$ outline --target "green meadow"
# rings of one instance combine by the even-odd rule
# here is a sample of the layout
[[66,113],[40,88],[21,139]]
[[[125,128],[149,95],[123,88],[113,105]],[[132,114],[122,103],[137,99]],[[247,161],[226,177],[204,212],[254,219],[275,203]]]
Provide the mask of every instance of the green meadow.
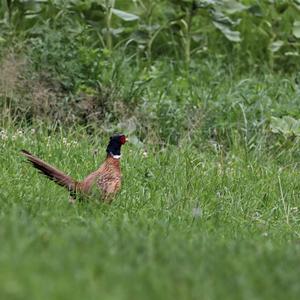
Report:
[[300,176],[296,160],[289,159],[282,164],[269,154],[258,151],[248,151],[237,142],[225,152],[202,144],[197,150],[186,141],[179,145],[158,149],[151,147],[146,151],[128,143],[124,146],[122,159],[123,189],[110,206],[98,201],[69,205],[67,192],[41,176],[19,156],[19,149],[25,148],[37,153],[46,160],[79,179],[95,169],[104,158],[105,137],[90,138],[79,130],[48,136],[45,131],[27,129],[19,132],[7,131],[7,139],[1,143],[1,203],[0,226],[1,250],[0,295],[2,299],[100,299],[221,299],[297,299],[300,293],[299,279],[299,188]]
[[[300,299],[300,113],[299,56],[300,50],[299,1],[262,1],[140,0],[136,1],[91,0],[83,1],[0,1],[0,300],[46,299],[165,300],[172,299],[231,300]],[[130,139],[122,149],[122,188],[110,206],[99,199],[70,204],[68,192],[38,173],[20,154],[21,149],[27,150],[80,181],[105,160],[107,142],[113,133],[125,133]]]

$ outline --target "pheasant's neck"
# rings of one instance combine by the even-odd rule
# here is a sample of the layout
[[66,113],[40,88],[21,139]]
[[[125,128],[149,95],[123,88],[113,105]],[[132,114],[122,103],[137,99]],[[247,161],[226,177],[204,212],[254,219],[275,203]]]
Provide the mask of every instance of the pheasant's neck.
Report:
[[120,168],[120,159],[121,155],[119,156],[108,154],[106,159],[106,163],[115,167]]
[[117,155],[110,153],[109,152],[108,157],[112,157],[114,159],[120,160],[121,156],[121,154],[119,155]]

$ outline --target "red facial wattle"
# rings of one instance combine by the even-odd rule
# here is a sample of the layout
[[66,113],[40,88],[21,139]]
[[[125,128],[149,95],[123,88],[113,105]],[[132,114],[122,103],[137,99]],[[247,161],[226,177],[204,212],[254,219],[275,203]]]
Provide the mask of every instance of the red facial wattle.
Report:
[[125,135],[121,135],[123,136],[120,136],[120,142],[122,145],[126,143],[127,141],[127,139]]

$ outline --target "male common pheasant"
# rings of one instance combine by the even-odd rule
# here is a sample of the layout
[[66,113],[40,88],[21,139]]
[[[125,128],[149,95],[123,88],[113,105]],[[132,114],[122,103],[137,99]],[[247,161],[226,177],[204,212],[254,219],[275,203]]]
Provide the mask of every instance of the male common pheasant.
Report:
[[121,188],[121,172],[120,168],[121,146],[125,144],[127,140],[126,135],[116,135],[111,137],[106,150],[107,156],[102,165],[95,171],[90,174],[82,181],[76,181],[69,176],[25,150],[20,151],[37,170],[59,185],[64,187],[70,192],[70,201],[73,202],[77,199],[83,199],[93,197],[95,191],[99,193],[100,191],[100,199],[106,202],[111,202],[114,194]]

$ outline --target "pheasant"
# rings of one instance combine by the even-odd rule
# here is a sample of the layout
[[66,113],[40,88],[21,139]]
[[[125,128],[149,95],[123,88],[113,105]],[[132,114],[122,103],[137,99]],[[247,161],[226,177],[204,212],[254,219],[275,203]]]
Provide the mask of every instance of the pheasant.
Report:
[[106,159],[98,169],[90,174],[81,181],[77,181],[56,168],[47,163],[25,150],[21,150],[21,152],[33,166],[49,179],[68,190],[70,194],[70,202],[75,202],[75,199],[86,199],[94,197],[94,192],[100,193],[101,200],[109,203],[113,200],[113,196],[121,189],[121,171],[120,166],[121,150],[121,146],[127,142],[126,136],[122,134],[123,135],[115,135],[110,138],[106,151],[107,155]]

